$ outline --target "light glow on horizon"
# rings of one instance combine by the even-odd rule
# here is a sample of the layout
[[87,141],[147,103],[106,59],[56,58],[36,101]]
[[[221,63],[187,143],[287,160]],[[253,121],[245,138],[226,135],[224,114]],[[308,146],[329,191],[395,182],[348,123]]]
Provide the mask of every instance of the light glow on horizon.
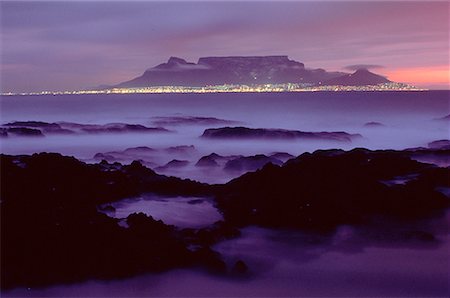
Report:
[[450,81],[449,77],[450,73],[449,65],[444,66],[424,67],[409,67],[401,68],[389,71],[389,69],[383,73],[388,77],[389,80],[409,84],[416,86],[427,87],[433,87],[431,86],[439,87],[443,89],[450,89]]

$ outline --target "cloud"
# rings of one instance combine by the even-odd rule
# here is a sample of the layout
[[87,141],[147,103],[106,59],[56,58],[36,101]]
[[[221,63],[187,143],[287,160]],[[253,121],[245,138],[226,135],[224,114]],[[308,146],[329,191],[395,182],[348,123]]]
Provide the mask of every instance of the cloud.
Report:
[[[448,64],[448,43],[449,39],[448,14],[448,4],[443,2],[331,2],[257,2],[190,2],[155,2],[151,1],[131,2],[82,1],[26,2],[0,1],[1,76],[4,90],[21,91],[32,91],[23,83],[34,81],[32,85],[54,90],[69,89],[93,85],[92,79],[102,84],[114,84],[140,74],[147,68],[160,64],[172,55],[195,62],[201,56],[287,55],[292,59],[303,62],[309,67],[331,70],[341,70],[343,65],[350,65],[345,69],[366,68],[380,68],[380,63],[390,70],[408,67],[425,67]],[[58,72],[58,81],[51,76]],[[74,73],[85,73],[74,78]],[[355,65],[363,62],[369,65]]]
[[385,67],[381,65],[365,64],[359,64],[355,65],[350,65],[343,68],[347,70],[355,71],[359,69],[380,69],[385,68]]

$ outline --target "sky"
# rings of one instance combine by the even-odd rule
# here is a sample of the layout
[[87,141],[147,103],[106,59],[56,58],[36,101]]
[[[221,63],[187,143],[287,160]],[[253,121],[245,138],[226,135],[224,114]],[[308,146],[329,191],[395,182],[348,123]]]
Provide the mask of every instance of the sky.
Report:
[[245,1],[162,2],[148,1],[53,1],[48,2],[30,1],[0,1],[1,92],[24,92],[48,90],[76,90],[99,86],[116,84],[141,75],[147,69],[166,61],[172,55],[196,63],[199,57],[210,56],[240,56],[287,55],[292,59],[304,63],[307,68],[322,68],[332,71],[351,71],[353,65],[373,65],[373,71],[386,76],[391,80],[433,89],[449,89],[449,1],[432,2],[352,1],[348,2],[334,1],[323,2],[313,1]]

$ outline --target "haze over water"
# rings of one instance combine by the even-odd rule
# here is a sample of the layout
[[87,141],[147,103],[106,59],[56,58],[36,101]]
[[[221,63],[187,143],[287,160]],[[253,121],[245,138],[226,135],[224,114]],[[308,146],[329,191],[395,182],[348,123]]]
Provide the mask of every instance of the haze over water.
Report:
[[[14,121],[74,122],[84,124],[97,124],[116,123],[141,124],[152,127],[162,125],[153,122],[162,119],[156,117],[185,117],[189,116],[210,117],[236,121],[232,124],[178,123],[162,123],[171,132],[153,133],[115,133],[75,135],[48,135],[44,137],[10,137],[1,139],[1,152],[9,154],[29,154],[37,152],[57,152],[91,162],[94,155],[100,152],[121,151],[128,148],[142,146],[158,149],[174,146],[193,145],[196,149],[184,154],[155,153],[147,161],[154,167],[163,165],[173,159],[188,160],[190,165],[180,169],[167,169],[165,174],[191,178],[206,182],[225,182],[233,177],[233,173],[204,173],[194,166],[200,157],[214,152],[221,155],[241,155],[270,154],[274,152],[286,152],[295,156],[305,152],[312,152],[318,149],[341,148],[346,150],[357,147],[373,149],[401,149],[423,146],[432,141],[449,138],[448,123],[437,119],[449,114],[449,91],[430,91],[426,92],[342,92],[239,94],[116,95],[18,96],[1,98],[1,124]],[[350,143],[312,140],[224,140],[199,138],[206,128],[226,126],[241,126],[257,128],[278,128],[305,131],[342,131],[361,134],[363,137]],[[365,126],[369,122],[380,122],[380,126]]]

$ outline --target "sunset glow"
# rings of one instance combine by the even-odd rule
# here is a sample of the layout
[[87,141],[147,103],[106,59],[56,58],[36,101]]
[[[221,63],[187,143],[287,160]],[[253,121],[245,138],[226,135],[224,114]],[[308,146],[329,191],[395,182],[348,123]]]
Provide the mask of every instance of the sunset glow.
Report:
[[171,56],[180,57],[195,63],[200,57],[215,56],[252,56],[287,55],[292,59],[304,63],[306,67],[342,71],[349,65],[363,64],[380,66],[378,72],[389,76],[391,80],[416,84],[426,88],[440,89],[448,87],[449,37],[449,2],[441,1],[375,1],[331,2],[309,1],[224,2],[210,1],[201,2],[107,1],[55,1],[51,2],[4,1],[0,3],[1,29],[0,36],[2,53],[1,92],[30,92],[48,90],[79,90],[101,85],[113,85],[140,75],[147,69],[166,61]]
[[450,71],[448,65],[447,66],[425,67],[420,67],[402,68],[391,71],[387,71],[384,73],[389,79],[393,81],[406,83],[411,84],[416,86],[425,87],[425,86],[446,89],[450,89],[449,75]]

